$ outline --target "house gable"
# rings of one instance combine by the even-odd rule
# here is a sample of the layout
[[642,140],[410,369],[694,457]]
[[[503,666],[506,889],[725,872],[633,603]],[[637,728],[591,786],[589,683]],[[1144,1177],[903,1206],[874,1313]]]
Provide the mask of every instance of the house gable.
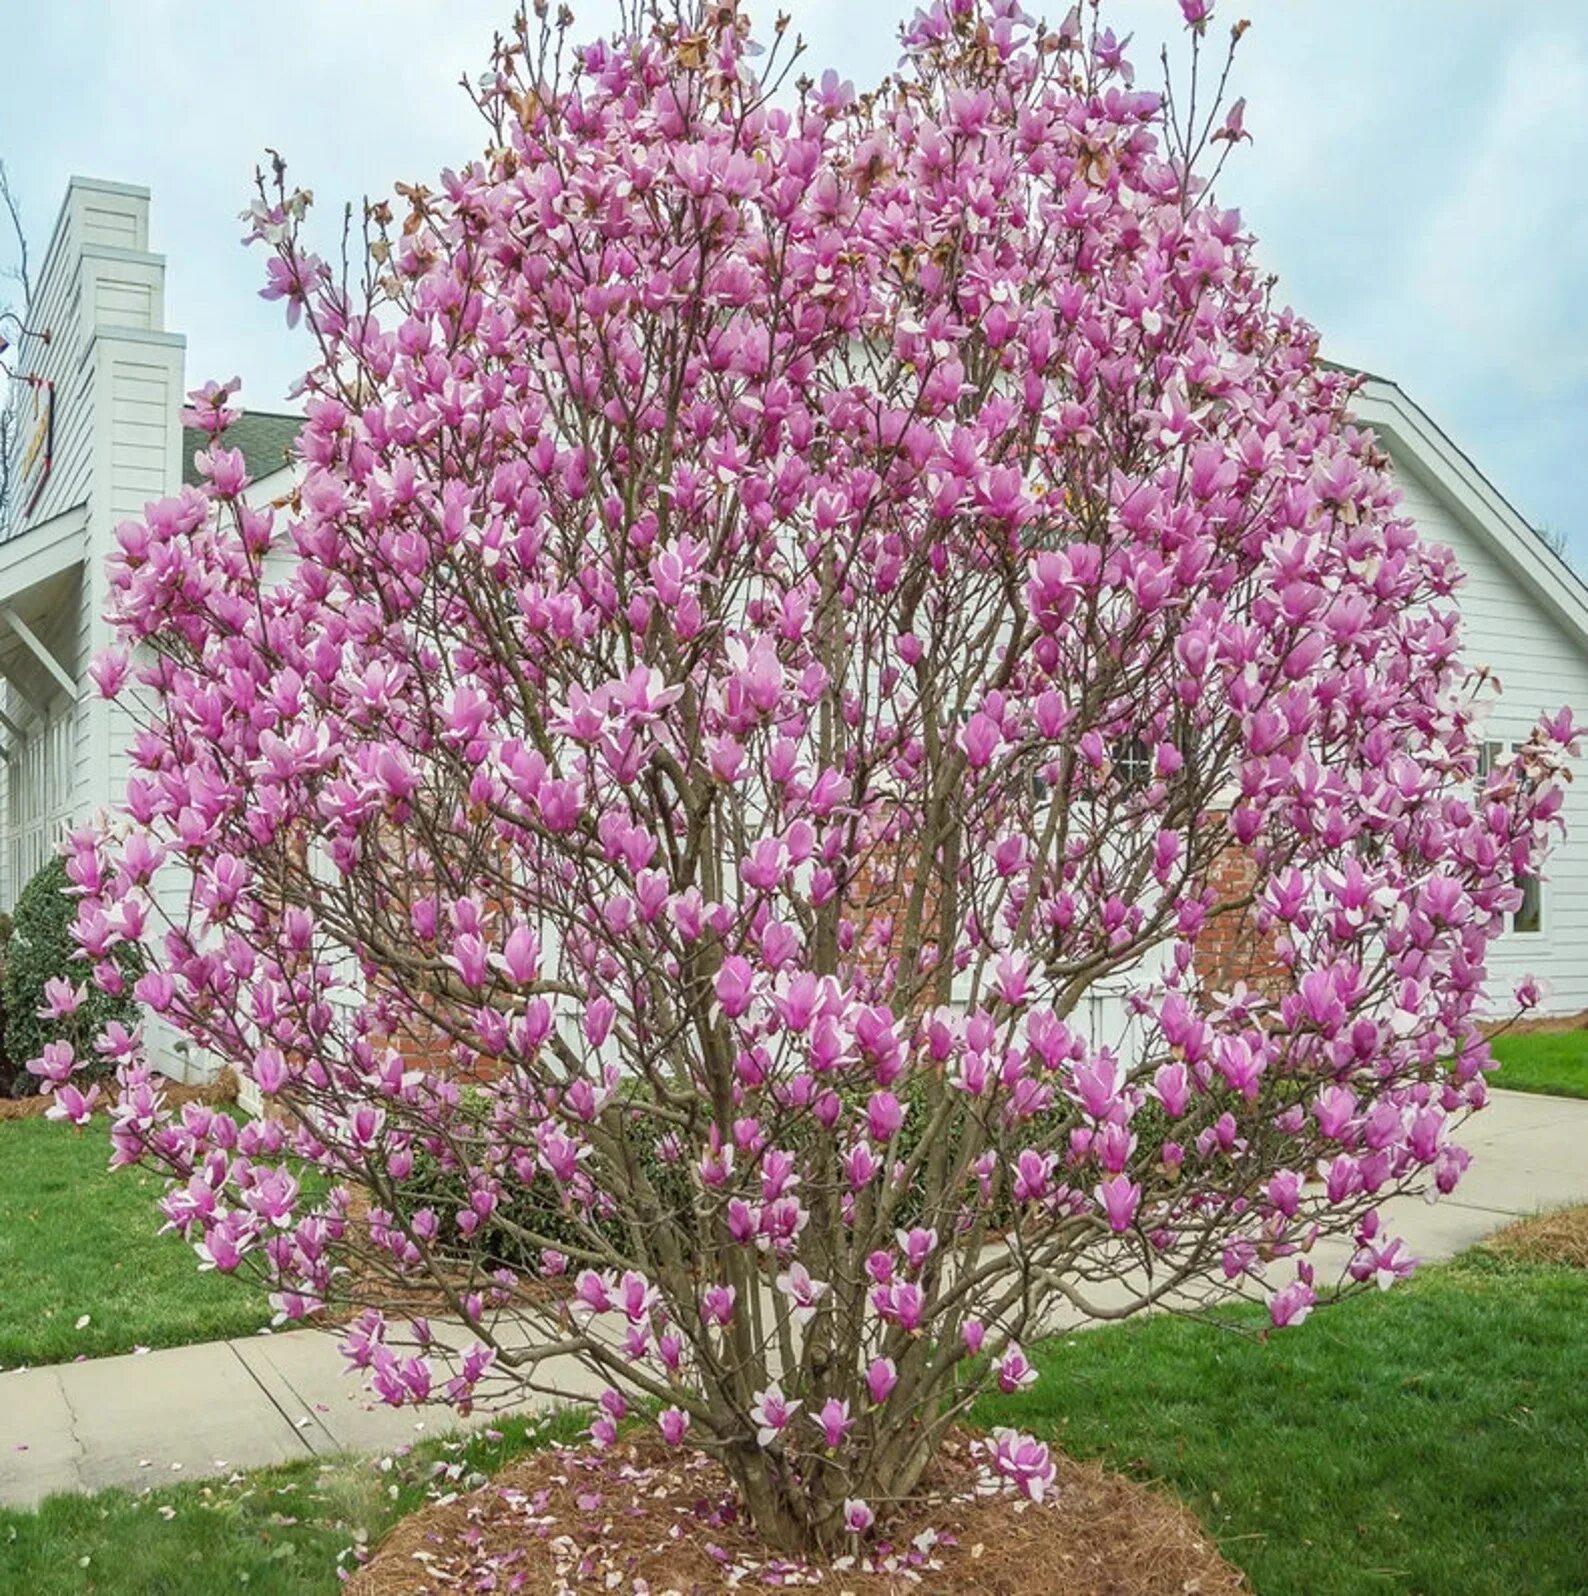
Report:
[[[1455,596],[1462,618],[1463,656],[1472,667],[1489,667],[1502,688],[1485,730],[1485,739],[1508,745],[1523,740],[1541,715],[1568,705],[1588,717],[1588,589],[1444,433],[1393,384],[1369,378],[1353,407],[1358,420],[1372,426],[1390,457],[1405,509],[1426,539],[1450,547],[1466,577]],[[1496,1014],[1510,1011],[1508,986],[1524,974],[1536,974],[1546,982],[1545,1007],[1558,1014],[1588,1009],[1588,771],[1567,789],[1564,810],[1568,836],[1555,848],[1544,875],[1542,931],[1504,934],[1491,955],[1490,1005]]]
[[1570,646],[1588,662],[1588,584],[1547,544],[1445,432],[1394,383],[1370,375],[1351,404],[1354,417],[1377,432],[1395,467],[1398,482],[1425,510],[1437,505],[1439,523],[1465,531],[1467,537],[1436,537],[1463,555],[1464,547],[1481,546],[1487,557],[1530,602],[1530,612],[1545,611],[1564,634]]

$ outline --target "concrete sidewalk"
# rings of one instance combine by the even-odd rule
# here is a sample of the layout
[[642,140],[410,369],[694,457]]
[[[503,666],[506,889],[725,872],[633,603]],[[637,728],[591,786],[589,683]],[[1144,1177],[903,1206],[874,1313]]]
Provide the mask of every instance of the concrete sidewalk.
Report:
[[[374,1402],[344,1367],[334,1336],[321,1331],[297,1331],[0,1374],[0,1504],[27,1506],[55,1491],[144,1486],[343,1450],[378,1451],[456,1428],[457,1417],[444,1408],[394,1410]],[[1475,1156],[1456,1196],[1433,1205],[1410,1198],[1386,1206],[1390,1232],[1404,1236],[1415,1255],[1430,1261],[1448,1257],[1517,1216],[1571,1201],[1588,1202],[1588,1102],[1495,1091],[1490,1107],[1467,1126],[1461,1138]],[[1319,1253],[1344,1261],[1348,1243],[1326,1243]]]

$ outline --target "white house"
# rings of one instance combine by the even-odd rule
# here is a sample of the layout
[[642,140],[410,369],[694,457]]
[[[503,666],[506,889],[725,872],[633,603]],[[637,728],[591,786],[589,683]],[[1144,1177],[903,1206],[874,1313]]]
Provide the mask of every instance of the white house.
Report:
[[[103,568],[117,525],[192,477],[192,456],[201,439],[183,434],[184,338],[165,327],[164,257],[149,250],[149,191],[142,187],[73,177],[44,253],[23,336],[8,358],[18,375],[6,400],[21,407],[11,501],[0,535],[0,907],[8,911],[69,824],[117,804],[126,780],[127,717],[96,694],[86,673],[89,660],[110,641]],[[246,416],[232,444],[243,448],[262,498],[290,484],[285,451],[300,423],[295,417]],[[162,1061],[185,1074],[180,1057]]]
[[[20,341],[10,401],[25,407],[16,463],[18,486],[0,544],[0,908],[9,908],[68,823],[117,804],[124,784],[126,722],[91,689],[86,664],[107,641],[103,566],[117,524],[193,477],[192,457],[203,438],[181,428],[185,339],[164,326],[164,258],[149,249],[149,192],[138,187],[74,177],[49,242],[27,323],[36,332]],[[1469,576],[1461,595],[1468,660],[1493,667],[1506,689],[1490,733],[1497,745],[1520,739],[1540,712],[1569,704],[1588,712],[1588,587],[1537,535],[1434,422],[1392,382],[1374,377],[1361,390],[1356,412],[1382,436],[1412,514],[1428,537],[1452,547]],[[1569,837],[1500,944],[1498,975],[1531,973],[1547,982],[1546,1006],[1563,1014],[1588,1009],[1588,782],[1567,795]],[[257,485],[250,498],[274,498],[291,484],[287,454],[300,422],[291,415],[249,413],[227,436],[244,453]],[[1114,1003],[1099,994],[1092,1019],[1112,1030]]]

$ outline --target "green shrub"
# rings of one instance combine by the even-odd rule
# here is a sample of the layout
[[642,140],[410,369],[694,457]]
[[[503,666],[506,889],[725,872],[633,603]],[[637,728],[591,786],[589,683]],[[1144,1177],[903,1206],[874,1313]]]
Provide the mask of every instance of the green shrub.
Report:
[[[506,1178],[503,1198],[491,1218],[466,1241],[447,1223],[436,1246],[441,1255],[459,1263],[472,1262],[490,1271],[504,1266],[538,1275],[541,1248],[525,1240],[520,1231],[531,1231],[575,1252],[590,1243],[585,1227],[564,1210],[549,1179],[539,1176],[527,1186]],[[461,1172],[422,1147],[416,1149],[413,1172],[400,1188],[398,1205],[405,1217],[426,1206],[450,1218],[467,1202],[468,1188]],[[637,1137],[638,1161],[669,1216],[693,1233],[692,1176],[686,1163],[665,1161],[649,1138]],[[489,1101],[472,1089],[464,1094],[459,1135],[477,1149],[488,1136]],[[621,1219],[615,1214],[595,1215],[595,1229],[616,1246],[632,1244]],[[598,1192],[608,1187],[599,1155],[585,1168]]]
[[[0,912],[0,1098],[22,1095],[28,1089],[24,1083],[32,1081],[23,1068],[25,1061],[12,1059],[6,1039],[6,1024],[5,971],[12,931],[11,915]],[[16,1079],[20,1074],[21,1082]]]
[[[44,865],[22,890],[12,916],[12,933],[5,951],[3,983],[5,1061],[12,1078],[6,1088],[11,1095],[25,1095],[36,1088],[35,1078],[25,1072],[26,1061],[38,1057],[45,1043],[61,1039],[72,1041],[79,1057],[90,1060],[88,1073],[106,1073],[93,1051],[93,1039],[108,1022],[119,1020],[130,1029],[139,1020],[139,1007],[130,995],[110,996],[94,985],[88,962],[74,957],[78,949],[72,934],[77,900],[70,892],[64,861],[57,856]],[[76,1013],[56,1022],[37,1017],[44,1003],[46,982],[55,978],[86,987],[87,997]],[[142,960],[136,948],[118,948],[115,958],[130,986],[143,971]]]

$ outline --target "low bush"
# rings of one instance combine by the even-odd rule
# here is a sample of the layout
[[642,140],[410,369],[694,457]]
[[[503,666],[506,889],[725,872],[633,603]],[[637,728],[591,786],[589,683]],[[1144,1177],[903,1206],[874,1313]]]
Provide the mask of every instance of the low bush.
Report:
[[[125,992],[115,995],[101,991],[92,979],[88,963],[79,957],[72,931],[77,910],[63,860],[57,856],[44,865],[24,887],[11,918],[12,930],[5,948],[3,990],[5,1092],[13,1096],[32,1094],[38,1083],[26,1070],[26,1062],[39,1056],[44,1045],[55,1040],[71,1040],[80,1057],[88,1055],[91,1040],[109,1023],[118,1020],[130,1030],[139,1020],[139,1007],[131,995],[132,986],[144,969],[136,947],[117,948],[114,958],[125,982]],[[78,1010],[59,1019],[41,1018],[39,1012],[46,1004],[46,985],[56,978],[84,991]],[[105,1073],[96,1059],[89,1064],[88,1074]]]
[[[542,1238],[576,1258],[593,1245],[587,1222],[563,1204],[549,1177],[523,1183],[505,1182],[503,1196],[485,1221],[467,1238],[450,1224],[436,1240],[439,1253],[459,1264],[470,1262],[490,1272],[504,1267],[540,1275]],[[455,1157],[436,1144],[416,1149],[413,1175],[401,1188],[402,1208],[407,1218],[422,1207],[450,1215],[468,1206],[468,1182]],[[644,1173],[671,1221],[688,1225],[692,1220],[689,1167],[653,1144],[642,1155]],[[477,1158],[479,1147],[489,1141],[488,1102],[482,1093],[467,1092],[455,1133]],[[598,1201],[594,1227],[608,1245],[624,1245],[630,1237],[616,1212],[600,1213]],[[598,1169],[591,1173],[598,1193],[606,1188]]]

